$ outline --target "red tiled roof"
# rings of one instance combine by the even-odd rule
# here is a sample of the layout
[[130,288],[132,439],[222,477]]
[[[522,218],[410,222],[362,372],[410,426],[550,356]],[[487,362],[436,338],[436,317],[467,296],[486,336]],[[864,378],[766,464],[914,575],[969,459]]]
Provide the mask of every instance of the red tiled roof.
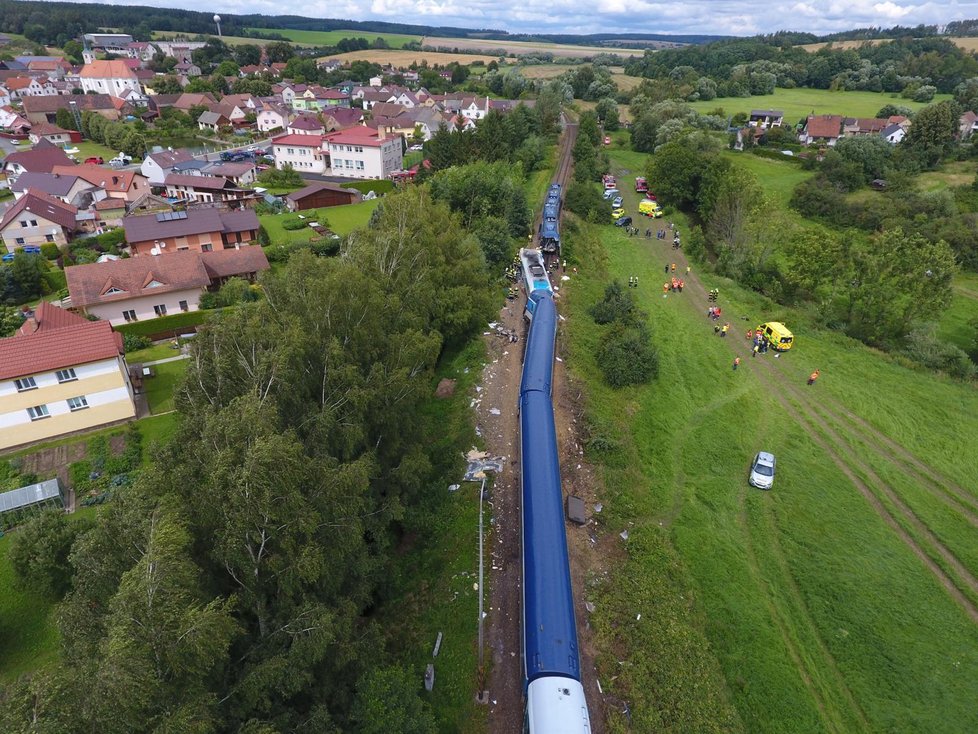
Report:
[[[53,323],[47,328],[41,327],[32,333],[20,334],[0,340],[0,380],[7,380],[117,357],[123,351],[121,334],[113,331],[111,325],[106,321],[91,322],[80,318],[81,323],[73,322],[64,316],[53,316],[48,312],[48,317]],[[42,323],[47,310],[41,307]]]
[[135,78],[134,72],[124,60],[118,59],[116,60],[96,60],[89,63],[84,66],[80,73],[80,78],[101,79],[115,79],[119,78],[128,79]]
[[[76,307],[83,307],[103,303],[121,301],[155,293],[161,293],[205,287],[210,281],[198,253],[189,251],[178,251],[158,256],[146,256],[66,267],[65,273],[72,305]],[[120,293],[107,294],[111,289],[119,289]],[[153,281],[160,285],[148,287]]]
[[190,187],[202,190],[221,190],[231,188],[236,188],[235,184],[226,178],[221,176],[195,175],[186,175],[170,173],[165,176],[164,185],[169,186],[179,186]]
[[816,138],[836,138],[840,136],[843,122],[843,117],[836,115],[821,115],[819,116],[810,116],[807,120],[806,130],[809,137]]
[[322,136],[318,135],[287,134],[272,139],[271,142],[274,145],[292,145],[300,147],[314,147],[319,148],[322,141]]
[[89,323],[86,319],[65,309],[56,306],[48,302],[41,302],[34,311],[33,318],[27,319],[16,334],[27,335],[40,331],[46,331],[80,324]]
[[4,81],[4,86],[11,92],[20,90],[28,87],[33,82],[33,78],[29,77],[14,77]]
[[102,187],[107,191],[126,192],[132,187],[136,177],[145,178],[137,171],[126,171],[107,168],[92,164],[81,164],[83,165],[55,166],[53,173],[63,174],[76,176],[84,179],[90,183]]
[[26,211],[59,225],[72,232],[76,227],[77,208],[45,193],[37,189],[28,189],[27,193],[15,202],[0,221],[0,231],[17,219],[21,212]]
[[270,267],[266,256],[262,248],[258,246],[244,246],[239,249],[225,249],[199,253],[205,269],[211,278],[228,277],[267,270]]
[[365,126],[357,126],[330,133],[325,136],[328,141],[333,144],[347,144],[374,147],[379,147],[389,139],[389,136],[381,139],[377,131]]

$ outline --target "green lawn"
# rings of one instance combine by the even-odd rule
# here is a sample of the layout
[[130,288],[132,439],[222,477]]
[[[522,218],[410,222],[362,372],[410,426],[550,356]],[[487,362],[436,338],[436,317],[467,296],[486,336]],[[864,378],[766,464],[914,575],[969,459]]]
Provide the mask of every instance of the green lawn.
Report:
[[13,538],[13,533],[0,538],[0,683],[11,681],[20,675],[38,669],[56,658],[58,635],[53,613],[55,607],[49,600],[32,593],[17,591],[13,586],[13,571],[7,557]]
[[978,332],[975,325],[978,321],[978,274],[963,272],[955,278],[954,291],[951,306],[942,316],[939,326],[938,335],[971,354],[978,348]]
[[943,164],[939,170],[921,173],[916,179],[918,189],[924,191],[935,191],[963,185],[970,185],[976,178],[976,166],[974,162],[968,161],[957,161]]
[[126,361],[131,364],[138,363],[142,363],[170,358],[179,355],[181,351],[171,348],[169,340],[165,343],[151,346],[147,348],[126,353]]
[[[305,30],[253,28],[248,31],[278,34],[298,44],[313,46],[335,46],[341,39],[364,38],[371,42],[378,37],[383,38],[391,48],[401,48],[407,43],[421,40],[421,36],[349,30],[315,31]],[[268,41],[251,39],[252,43],[268,44]]]
[[[691,107],[704,114],[721,107],[727,116],[741,112],[749,114],[752,109],[776,109],[785,113],[785,124],[794,125],[811,114],[835,114],[854,117],[873,117],[885,104],[892,104],[916,110],[927,105],[902,98],[898,95],[870,92],[846,92],[802,88],[790,89],[776,89],[774,94],[761,96],[741,98],[718,98],[713,100],[692,102]],[[950,99],[951,95],[935,95],[934,102]]]
[[795,188],[798,184],[814,175],[813,171],[805,171],[796,163],[789,160],[781,160],[766,158],[743,152],[728,151],[723,154],[741,166],[753,172],[763,189],[780,205],[786,208]]
[[260,221],[268,233],[272,245],[307,241],[318,235],[309,227],[294,231],[286,230],[282,225],[283,221],[295,218],[300,214],[309,220],[316,213],[325,214],[331,230],[342,236],[366,225],[373,211],[379,203],[379,198],[354,204],[332,207],[311,211],[260,216]]
[[[601,226],[598,246],[573,243],[584,268],[561,292],[568,365],[586,389],[586,422],[604,450],[588,454],[599,465],[604,511],[597,519],[608,534],[604,554],[610,578],[585,596],[597,606],[590,620],[597,636],[599,679],[612,696],[630,702],[632,731],[819,732],[961,732],[978,728],[978,678],[964,672],[978,668],[978,630],[899,535],[891,529],[832,458],[866,481],[908,534],[941,566],[940,542],[973,574],[978,570],[978,543],[963,513],[935,498],[937,490],[917,479],[845,410],[904,448],[946,484],[958,483],[970,504],[978,492],[969,440],[978,433],[978,394],[973,387],[909,369],[834,332],[815,330],[804,317],[714,276],[703,276],[704,287],[718,286],[737,340],[745,324],[783,318],[796,333],[796,348],[777,361],[770,355],[732,370],[733,342],[715,338],[704,314],[706,305],[689,293],[661,296],[662,264],[678,259],[666,243],[629,238],[611,226]],[[644,287],[634,292],[649,315],[661,362],[660,378],[648,386],[618,391],[605,387],[592,354],[602,331],[585,312],[613,276],[623,281],[636,274]],[[780,464],[774,491],[760,492],[745,485],[749,459],[759,448],[775,452]],[[923,523],[914,527],[870,476],[878,476]],[[617,171],[634,170],[634,155],[611,152]],[[805,376],[817,366],[823,373],[815,388],[805,388]],[[624,718],[613,714],[612,731],[626,731]],[[630,534],[626,544],[617,535],[626,527]],[[684,217],[671,217],[688,230]]]
[[155,377],[143,379],[151,414],[156,415],[174,410],[174,389],[186,370],[187,360],[178,361],[157,365],[151,368],[156,372]]

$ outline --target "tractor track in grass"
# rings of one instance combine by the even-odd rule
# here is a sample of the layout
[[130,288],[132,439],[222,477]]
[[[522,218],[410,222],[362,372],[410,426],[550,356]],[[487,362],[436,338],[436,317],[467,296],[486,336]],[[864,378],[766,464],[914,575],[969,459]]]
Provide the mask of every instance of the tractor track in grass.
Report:
[[[833,463],[850,481],[880,517],[925,566],[974,623],[978,624],[978,606],[965,592],[963,587],[978,595],[978,580],[905,503],[898,493],[886,483],[852,451],[823,417],[813,409],[790,382],[788,377],[774,367],[769,357],[750,359],[750,364],[757,364],[782,390],[772,391],[772,395],[829,457]],[[708,299],[706,290],[698,276],[691,273],[686,275],[686,288],[705,309]],[[727,340],[732,351],[744,361],[750,357],[749,345],[734,334]],[[665,252],[670,260],[677,263],[681,273],[687,261],[682,250],[666,250],[663,245],[652,251],[658,254]],[[937,554],[948,567],[954,571],[954,576],[934,559],[930,552]],[[926,542],[919,541],[902,523],[912,527]],[[785,398],[786,392],[795,395],[797,405]],[[856,467],[867,477],[865,482],[852,468]],[[895,510],[890,510],[880,497],[886,498]],[[886,453],[876,453],[886,460]],[[878,488],[879,494],[870,485]]]

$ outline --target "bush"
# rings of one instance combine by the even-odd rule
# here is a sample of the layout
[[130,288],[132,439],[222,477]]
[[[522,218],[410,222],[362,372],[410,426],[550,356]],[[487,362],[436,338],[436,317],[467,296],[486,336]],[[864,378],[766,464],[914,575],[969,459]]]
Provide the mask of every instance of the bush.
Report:
[[624,290],[620,282],[616,280],[606,287],[604,298],[590,308],[589,312],[596,323],[601,324],[607,324],[617,321],[625,323],[636,321],[637,317],[643,316],[636,306],[634,297],[631,291]]
[[187,327],[196,326],[204,322],[207,317],[207,313],[203,311],[193,311],[191,312],[181,313],[149,320],[125,324],[115,327],[115,330],[123,334],[124,338],[126,334],[132,334],[152,337],[153,335],[181,329]]
[[124,351],[127,353],[147,348],[152,344],[151,340],[148,337],[140,335],[127,333],[123,335],[123,339]]
[[282,228],[288,231],[297,231],[307,227],[307,222],[297,218],[290,218],[282,221]]
[[342,184],[342,188],[348,188],[355,189],[364,194],[370,191],[374,191],[380,196],[394,190],[394,183],[389,180],[370,180]]
[[659,366],[659,358],[656,349],[652,346],[647,329],[643,324],[627,324],[616,323],[601,341],[596,356],[600,368],[606,381],[611,387],[618,388],[645,383],[658,376]]
[[52,261],[57,260],[60,255],[60,250],[57,244],[52,242],[46,242],[41,245],[41,254],[47,259]]
[[960,379],[973,379],[978,369],[967,353],[937,336],[935,325],[927,325],[916,329],[907,336],[906,343],[902,353],[916,363],[931,369],[941,371]]

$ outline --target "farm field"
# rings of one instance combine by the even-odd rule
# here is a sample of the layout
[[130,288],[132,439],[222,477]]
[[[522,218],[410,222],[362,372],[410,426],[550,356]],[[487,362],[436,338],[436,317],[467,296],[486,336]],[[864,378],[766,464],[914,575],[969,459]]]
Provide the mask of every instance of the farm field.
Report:
[[[862,45],[868,43],[873,45],[877,45],[888,42],[891,39],[874,39],[870,40],[851,40],[837,41],[830,43],[817,43],[801,45],[797,47],[813,53],[826,46],[830,45],[834,48],[844,50],[858,48]],[[949,39],[962,49],[972,52],[978,50],[978,38],[974,37],[950,37]]]
[[[382,38],[393,48],[400,48],[407,43],[420,40],[422,36],[361,31],[355,30],[339,30],[321,31],[286,29],[262,28],[249,28],[248,32],[276,33],[295,43],[306,46],[335,46],[340,40],[352,38],[365,38],[371,42],[378,37]],[[251,39],[261,45],[270,41],[258,39]]]
[[613,53],[626,57],[644,55],[644,49],[633,49],[598,46],[582,46],[541,42],[508,41],[489,39],[426,37],[422,39],[423,46],[455,48],[479,51],[490,51],[503,50],[510,54],[530,54],[534,52],[544,52],[563,57],[577,58],[605,53]]
[[363,60],[384,65],[389,64],[396,67],[407,66],[425,61],[431,66],[438,65],[446,65],[457,62],[463,65],[478,63],[487,64],[493,61],[498,61],[498,57],[486,55],[455,53],[441,53],[441,52],[372,49],[368,50],[360,50],[323,57],[319,60],[334,59],[347,63]]
[[[541,64],[539,65],[529,65],[520,67],[520,71],[526,78],[535,79],[550,79],[559,76],[565,72],[575,68],[577,64]],[[641,83],[642,79],[624,74],[622,67],[611,67],[613,80],[623,91],[628,91],[636,87]]]
[[[927,105],[886,93],[864,92],[837,92],[807,88],[778,89],[771,95],[740,98],[718,98],[713,100],[692,102],[690,107],[704,114],[721,107],[728,116],[741,112],[749,114],[752,109],[776,109],[785,112],[785,123],[793,125],[811,114],[835,114],[854,117],[874,117],[880,108],[887,104],[903,106],[916,110]],[[951,99],[951,95],[935,95],[934,102]]]
[[[703,288],[719,287],[725,319],[734,324],[731,338],[716,338],[705,316],[706,301],[696,263],[685,293],[663,296],[658,286],[664,263],[686,261],[662,242],[627,237],[612,226],[600,226],[590,250],[573,242],[587,266],[562,292],[567,325],[562,337],[569,366],[587,395],[586,420],[593,438],[590,459],[599,464],[604,510],[597,519],[608,535],[611,577],[587,598],[597,607],[590,619],[599,647],[598,676],[612,697],[629,702],[632,730],[756,732],[958,732],[976,729],[978,716],[971,703],[977,694],[978,649],[976,510],[978,486],[966,443],[978,430],[978,393],[970,386],[907,368],[835,332],[816,330],[805,317],[715,276],[702,275]],[[639,305],[647,312],[660,359],[660,377],[648,386],[618,391],[605,387],[592,354],[603,330],[586,313],[613,277],[622,281],[637,275]],[[743,329],[765,320],[783,320],[795,331],[796,347],[781,358],[748,358]],[[749,460],[760,449],[778,456],[778,475],[772,492],[756,491],[745,484]],[[613,167],[626,181],[640,170],[643,157],[611,147]],[[816,366],[823,373],[816,386],[806,387],[804,379]],[[625,717],[612,714],[611,731],[626,730]],[[637,196],[625,185],[626,208],[633,210]],[[686,219],[674,213],[668,216],[688,232]],[[737,371],[731,369],[735,353],[746,358]],[[774,193],[788,187],[789,168]]]

